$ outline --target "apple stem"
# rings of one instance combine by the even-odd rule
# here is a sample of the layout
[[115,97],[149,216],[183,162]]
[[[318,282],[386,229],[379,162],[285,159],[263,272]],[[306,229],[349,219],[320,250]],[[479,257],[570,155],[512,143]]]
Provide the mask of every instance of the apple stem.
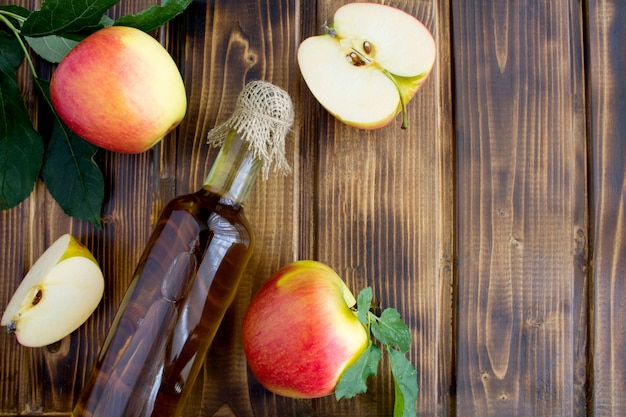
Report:
[[322,26],[327,34],[332,37],[336,37],[337,35],[336,30],[325,23]]
[[403,100],[401,100],[402,112],[402,120],[401,129],[406,130],[408,127],[408,118],[405,104]]
[[12,333],[16,331],[17,324],[18,323],[14,320],[10,322],[7,327],[7,332],[8,334]]
[[407,129],[408,127],[408,117],[406,109],[406,104],[402,96],[400,87],[394,78],[387,70],[383,70],[383,73],[392,81],[398,92],[400,99],[402,117],[402,121],[401,128],[403,129]]

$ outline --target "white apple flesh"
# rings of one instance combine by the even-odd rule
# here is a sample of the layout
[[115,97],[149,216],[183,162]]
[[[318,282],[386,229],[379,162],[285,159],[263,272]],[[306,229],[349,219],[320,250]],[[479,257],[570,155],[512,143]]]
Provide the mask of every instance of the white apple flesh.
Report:
[[421,86],[433,68],[436,54],[435,42],[430,32],[421,22],[411,15],[394,7],[373,3],[348,3],[335,12],[333,25],[326,28],[326,34],[305,39],[298,48],[298,61],[302,76],[313,95],[329,112],[346,124],[364,129],[376,129],[389,124],[398,113],[403,113],[402,128],[406,127],[406,105]]
[[28,272],[14,293],[3,314],[0,324],[16,335],[18,342],[24,346],[37,347],[45,346],[55,342],[70,334],[84,323],[94,311],[103,296],[104,280],[100,267],[90,251],[69,234],[65,234],[55,241],[40,257]]

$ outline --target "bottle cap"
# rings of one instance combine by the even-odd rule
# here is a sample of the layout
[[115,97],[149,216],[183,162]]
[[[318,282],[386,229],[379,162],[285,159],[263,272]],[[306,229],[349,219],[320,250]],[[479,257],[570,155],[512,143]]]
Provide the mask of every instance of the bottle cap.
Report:
[[291,171],[285,155],[285,138],[291,128],[294,118],[293,103],[288,93],[282,89],[266,81],[252,81],[247,84],[238,97],[235,110],[226,122],[213,128],[208,134],[208,143],[213,146],[221,146],[231,130],[234,129],[248,145],[254,156],[263,162],[262,169],[263,179],[267,179],[270,168],[274,164],[274,170],[286,174]]

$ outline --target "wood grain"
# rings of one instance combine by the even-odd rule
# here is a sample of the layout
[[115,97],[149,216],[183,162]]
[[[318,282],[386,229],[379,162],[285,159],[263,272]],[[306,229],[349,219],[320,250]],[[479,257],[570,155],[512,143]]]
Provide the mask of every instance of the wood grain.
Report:
[[[438,23],[450,21],[443,2],[413,1],[392,4],[419,18],[438,36],[441,57],[431,77],[409,105],[409,129],[401,130],[399,118],[386,127],[377,131],[360,131],[342,124],[323,110],[319,110],[317,130],[308,134],[318,138],[315,172],[315,212],[317,244],[315,257],[331,266],[344,278],[355,293],[365,286],[372,286],[375,298],[384,306],[396,308],[412,330],[413,344],[408,357],[417,365],[421,390],[417,408],[420,415],[441,415],[447,412],[451,382],[451,309],[452,251],[451,224],[452,177],[449,173],[452,153],[451,128],[451,114],[441,110],[449,107],[449,58],[445,26],[440,35]],[[348,408],[337,409],[332,415],[390,416],[393,408],[393,383],[388,370],[389,364],[385,360],[367,395],[351,400]],[[319,1],[315,31],[304,36],[322,33],[319,28],[326,22],[332,22],[333,13],[344,2],[332,1]],[[334,410],[333,399],[320,400],[327,410]]]
[[457,142],[456,160],[457,276],[456,315],[457,321],[456,416],[575,416],[584,414],[585,400],[584,381],[578,378],[585,365],[586,307],[586,246],[587,242],[583,63],[582,58],[582,13],[578,2],[568,1],[560,3],[499,1],[452,2]]
[[[179,44],[184,77],[187,81],[192,112],[180,129],[177,148],[173,150],[176,156],[176,193],[200,189],[216,152],[207,148],[206,134],[210,128],[225,121],[234,109],[237,96],[247,81],[258,79],[270,81],[294,95],[296,81],[292,69],[295,64],[296,20],[294,5],[289,3],[274,8],[270,2],[246,2],[217,1],[205,3],[193,3],[190,9],[176,25],[170,25],[168,36],[174,44]],[[203,372],[188,403],[186,415],[228,415],[251,416],[255,405],[248,388],[249,378],[240,339],[241,320],[251,296],[270,275],[282,265],[294,260],[295,248],[294,228],[298,222],[295,209],[294,182],[297,178],[293,173],[285,177],[273,175],[266,181],[259,179],[249,198],[245,209],[256,236],[256,248],[233,305],[227,314],[208,354]],[[297,173],[297,135],[299,120],[296,121],[288,140],[287,152],[293,171]]]
[[623,22],[626,17],[626,3],[618,1],[590,1],[588,6],[589,50],[588,64],[589,74],[589,121],[591,160],[592,243],[591,247],[593,304],[591,311],[592,322],[591,343],[592,388],[591,409],[594,416],[616,416],[626,414],[626,370],[623,363],[626,353],[626,332],[622,320],[626,315],[626,287],[624,280],[626,273],[626,168],[626,85],[623,69],[626,64],[623,42],[626,37],[626,29]]
[[[102,230],[67,217],[39,181],[30,198],[11,210],[0,211],[0,303],[3,308],[33,261],[62,233],[72,233],[90,248],[105,272],[106,286],[104,301],[84,326],[58,343],[39,349],[22,348],[12,336],[0,331],[0,417],[27,415],[68,416],[89,372],[160,211],[170,198],[200,189],[218,151],[205,144],[207,131],[227,119],[245,82],[265,78],[288,91],[294,100],[297,117],[286,147],[293,173],[257,181],[245,208],[256,235],[256,248],[233,305],[224,320],[185,410],[187,417],[392,416],[394,394],[387,358],[366,395],[337,402],[333,397],[294,401],[265,391],[247,368],[240,342],[241,319],[251,296],[274,271],[295,259],[317,259],[335,268],[355,293],[369,285],[383,306],[396,308],[409,325],[413,341],[408,357],[418,367],[420,394],[416,406],[417,416],[465,417],[626,416],[624,297],[626,193],[626,80],[623,74],[626,7],[621,0],[512,1],[408,0],[384,1],[419,18],[434,33],[438,59],[430,78],[409,104],[409,129],[400,129],[400,118],[381,130],[363,131],[341,124],[320,106],[302,81],[295,57],[301,39],[318,34],[344,0],[194,0],[187,11],[154,34],[178,63],[187,88],[188,112],[182,124],[155,148],[141,155],[124,155],[101,151],[95,157],[104,174],[106,191]],[[18,80],[31,115],[45,125],[46,121],[27,66],[19,69]],[[137,12],[155,1],[122,1],[109,11],[113,17]],[[37,0],[0,1],[35,9],[42,3]],[[55,66],[36,62],[44,78]]]

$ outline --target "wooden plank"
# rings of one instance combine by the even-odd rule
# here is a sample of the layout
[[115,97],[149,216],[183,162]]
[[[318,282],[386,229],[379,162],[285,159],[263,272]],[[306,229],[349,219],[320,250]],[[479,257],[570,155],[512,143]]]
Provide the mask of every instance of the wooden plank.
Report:
[[[374,131],[362,131],[342,124],[319,107],[306,88],[303,98],[306,108],[319,111],[313,116],[304,115],[314,121],[302,135],[316,141],[317,162],[311,169],[315,173],[314,212],[316,244],[309,255],[331,266],[344,278],[355,293],[365,286],[372,286],[376,298],[383,306],[396,308],[409,325],[414,342],[408,357],[418,368],[421,391],[416,407],[419,415],[446,415],[450,399],[452,351],[451,302],[452,262],[452,149],[449,70],[448,12],[445,2],[421,1],[400,1],[392,4],[421,19],[436,35],[440,57],[432,76],[409,104],[409,128],[403,132],[398,118],[390,126]],[[384,361],[367,394],[336,404],[333,398],[319,399],[312,409],[302,410],[312,415],[379,416],[392,414],[393,388],[388,362]],[[308,25],[304,37],[319,34],[324,23],[331,23],[335,10],[342,5],[342,1],[318,1],[316,20]]]
[[587,241],[583,62],[582,57],[582,11],[578,1],[549,2],[535,1],[524,2],[479,0],[452,3],[456,111],[457,271],[456,416],[580,416],[585,414],[586,246]]
[[[0,238],[2,254],[1,261],[2,271],[0,277],[2,281],[0,288],[0,305],[3,312],[11,297],[25,273],[34,261],[31,254],[38,249],[33,249],[29,227],[32,211],[43,207],[37,207],[38,199],[30,197],[14,208],[0,212]],[[24,407],[26,393],[21,385],[21,380],[26,377],[30,358],[27,351],[18,347],[14,339],[9,337],[4,331],[0,331],[0,413],[16,413]],[[35,92],[35,88],[28,65],[22,65],[17,71],[17,83],[25,98],[31,97]],[[38,103],[34,100],[24,100],[31,117],[37,117]],[[35,184],[34,196],[40,193],[41,184]],[[16,5],[25,7],[25,2],[15,2]]]
[[592,274],[592,291],[593,297],[591,342],[592,392],[590,416],[626,416],[626,366],[624,362],[626,341],[626,332],[622,320],[626,315],[626,286],[624,282],[626,267],[626,159],[626,86],[623,69],[626,65],[623,42],[626,37],[626,28],[623,23],[626,16],[626,3],[618,0],[593,0],[588,3],[587,24],[589,34],[588,59],[589,77],[589,126],[591,150],[591,212],[593,229],[591,242]]
[[[3,257],[2,262],[2,277],[3,283],[0,287],[0,301],[3,311],[24,273],[24,260],[28,246],[24,243],[21,223],[27,212],[28,201],[13,209],[0,212],[0,238],[2,242]],[[15,341],[1,334],[6,332],[0,332],[0,381],[5,381],[0,383],[0,404],[2,404],[0,415],[4,412],[18,413],[24,398],[18,394],[19,382],[27,359],[22,350],[15,347]]]
[[[217,0],[208,2],[194,2],[182,17],[168,28],[167,39],[175,54],[181,57],[183,76],[188,87],[191,112],[178,130],[177,144],[162,157],[163,161],[173,160],[163,167],[175,175],[173,183],[177,194],[195,191],[201,187],[217,152],[206,145],[206,134],[214,126],[225,121],[234,110],[237,97],[246,82],[257,79],[267,80],[289,92],[298,111],[295,59],[297,24],[296,6],[294,2],[248,1]],[[255,251],[241,283],[233,305],[226,315],[206,359],[203,371],[195,386],[184,413],[188,416],[227,415],[247,416],[259,415],[255,409],[265,407],[262,390],[249,374],[240,339],[241,320],[252,295],[271,274],[282,266],[294,260],[297,249],[294,228],[298,226],[296,189],[299,178],[298,139],[300,117],[298,112],[292,132],[288,137],[287,151],[293,172],[285,177],[271,174],[267,181],[258,178],[244,209],[256,236]]]

